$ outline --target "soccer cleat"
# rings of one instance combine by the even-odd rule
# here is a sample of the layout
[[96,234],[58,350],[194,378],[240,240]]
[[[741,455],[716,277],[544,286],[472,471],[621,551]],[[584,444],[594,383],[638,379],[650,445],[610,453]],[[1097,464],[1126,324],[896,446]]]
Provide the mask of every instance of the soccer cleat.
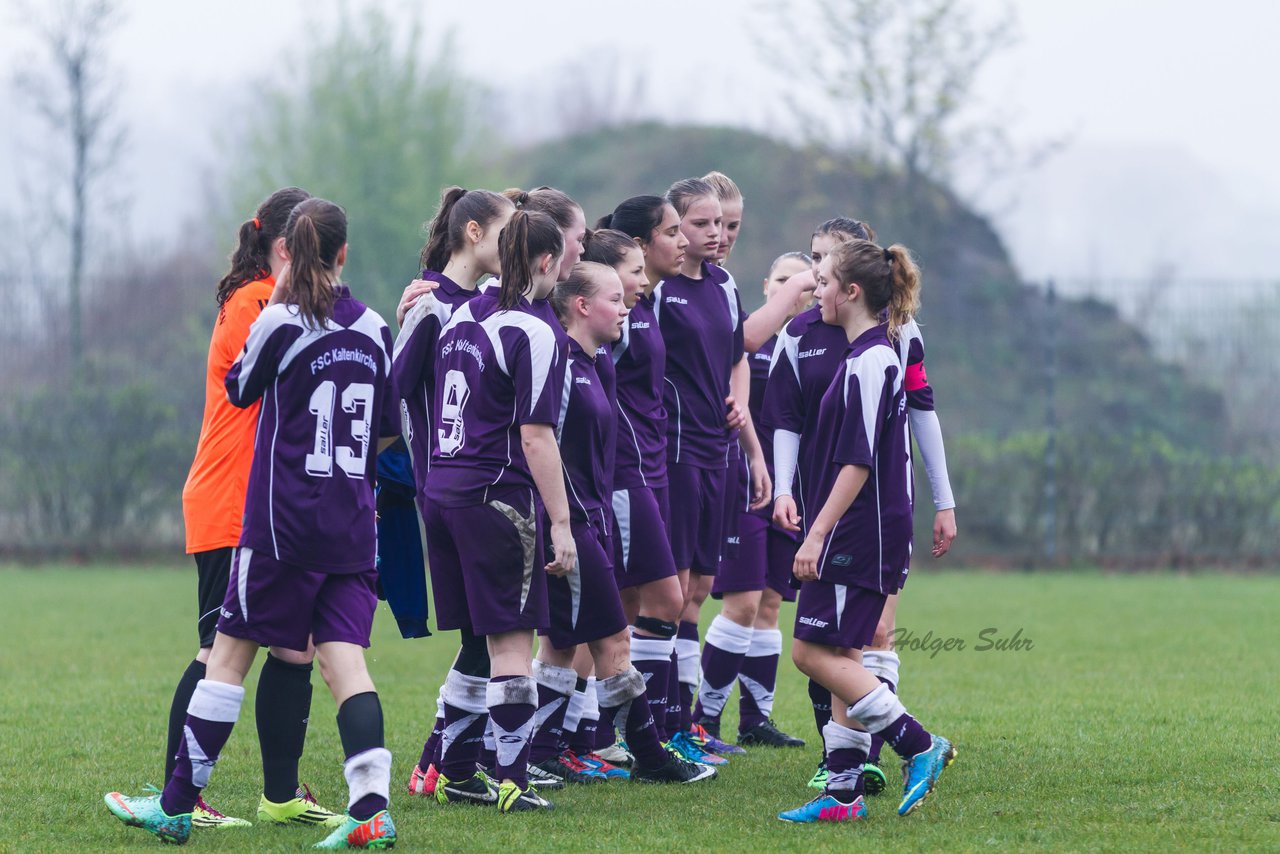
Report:
[[324,839],[312,847],[318,849],[338,850],[347,848],[384,850],[393,848],[396,841],[396,828],[388,811],[384,809],[365,821],[358,821],[348,815],[341,816],[342,822]]
[[805,747],[805,741],[781,731],[773,720],[769,720],[759,723],[738,734],[737,744],[747,746],[792,747]]
[[886,778],[881,768],[875,764],[865,763],[862,776],[867,794],[872,796],[878,795],[884,791],[886,787]]
[[585,784],[601,782],[607,780],[607,775],[584,762],[571,750],[565,750],[555,759],[559,762],[560,774],[567,783]]
[[558,756],[536,763],[529,763],[527,771],[528,778],[531,784],[542,790],[563,789],[566,784],[564,775],[567,769],[562,767]]
[[825,757],[819,764],[817,769],[807,784],[809,788],[821,790],[825,790],[829,775],[825,760]]
[[862,819],[868,815],[863,797],[859,796],[850,804],[844,804],[825,791],[801,807],[779,813],[778,817],[781,821],[796,823],[831,822],[850,822]]
[[542,797],[532,785],[522,789],[513,782],[507,781],[500,784],[497,804],[503,813],[539,810],[553,810],[553,804]]
[[608,779],[629,779],[630,771],[606,761],[597,753],[590,753],[578,757],[581,762],[590,768],[602,774]]
[[259,821],[278,824],[305,824],[337,827],[344,823],[344,815],[332,812],[317,803],[308,786],[300,784],[294,799],[278,804],[270,801],[263,795],[260,800],[257,816]]
[[733,755],[745,755],[746,751],[741,747],[722,741],[719,737],[719,720],[714,720],[715,732],[708,730],[703,721],[694,724],[689,731],[689,737],[703,750],[720,756]]
[[494,781],[483,772],[478,771],[470,777],[456,781],[449,780],[443,773],[439,775],[435,792],[435,798],[439,804],[462,803],[489,805],[497,803],[498,795]]
[[931,794],[941,773],[954,759],[956,755],[955,749],[949,740],[935,734],[929,749],[903,761],[904,794],[898,809],[899,816],[905,816],[915,809],[921,802]]
[[165,813],[161,806],[159,794],[140,797],[130,797],[117,792],[110,792],[104,796],[104,801],[110,812],[127,825],[140,828],[155,835],[163,842],[175,844],[184,844],[190,836],[192,825],[192,815],[188,813],[171,816]]
[[675,751],[668,748],[668,760],[662,765],[653,769],[644,769],[637,765],[632,769],[631,780],[636,782],[655,783],[691,783],[715,778],[718,773],[715,768],[688,761]]
[[434,763],[429,765],[425,772],[416,764],[408,785],[408,794],[415,795],[434,796],[439,776],[439,772]]
[[197,801],[192,813],[192,827],[226,829],[244,827],[251,827],[252,823],[244,819],[228,816],[208,805],[201,795]]
[[598,751],[594,755],[605,761],[622,768],[631,768],[635,762],[635,757],[630,752],[625,742],[621,740]]
[[676,751],[685,760],[699,764],[719,766],[727,764],[728,760],[723,757],[712,754],[705,751],[695,743],[687,732],[677,732],[667,743],[668,748]]

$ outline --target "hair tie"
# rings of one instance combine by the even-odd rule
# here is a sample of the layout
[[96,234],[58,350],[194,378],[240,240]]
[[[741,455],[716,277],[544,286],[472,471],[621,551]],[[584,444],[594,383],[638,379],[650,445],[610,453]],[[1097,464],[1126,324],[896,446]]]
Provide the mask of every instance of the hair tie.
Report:
[[253,227],[254,225],[255,230],[261,230],[261,223],[259,217],[254,217],[252,221]]
[[892,263],[894,256],[890,248],[885,248],[883,251],[884,260],[888,263]]

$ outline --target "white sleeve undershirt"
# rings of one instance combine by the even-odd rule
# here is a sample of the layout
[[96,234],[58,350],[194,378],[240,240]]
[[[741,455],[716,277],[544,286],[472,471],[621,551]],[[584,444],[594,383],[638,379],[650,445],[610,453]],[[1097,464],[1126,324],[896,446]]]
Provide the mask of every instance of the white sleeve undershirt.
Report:
[[774,431],[773,442],[774,470],[774,498],[792,495],[792,486],[797,466],[801,435],[795,432],[779,429]]
[[[909,408],[908,412],[911,430],[922,457],[930,484],[936,510],[952,509],[956,506],[949,480],[944,443],[939,420],[935,411]],[[775,443],[775,460],[778,454]]]

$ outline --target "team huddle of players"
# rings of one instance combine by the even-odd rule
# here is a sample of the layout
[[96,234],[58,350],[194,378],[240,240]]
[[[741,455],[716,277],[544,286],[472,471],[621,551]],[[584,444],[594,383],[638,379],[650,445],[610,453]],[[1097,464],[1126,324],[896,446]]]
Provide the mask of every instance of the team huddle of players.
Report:
[[[803,746],[770,718],[782,642],[779,603],[797,600],[792,659],[807,677],[824,752],[811,801],[777,816],[791,822],[854,821],[866,815],[865,795],[884,790],[879,750],[886,742],[903,760],[902,816],[927,797],[956,751],[909,715],[895,693],[899,666],[888,639],[912,549],[911,435],[922,452],[937,508],[933,554],[944,554],[956,532],[941,437],[923,364],[917,268],[904,246],[880,247],[869,225],[843,217],[821,224],[807,253],[787,252],[768,271],[763,308],[747,316],[728,268],[745,201],[729,177],[715,173],[674,183],[665,194],[627,198],[590,230],[582,208],[560,190],[445,190],[422,252],[422,273],[400,300],[398,337],[340,282],[347,250],[345,213],[293,187],[273,194],[241,230],[241,244],[220,287],[200,447],[184,496],[189,546],[200,572],[201,651],[175,691],[164,789],[149,797],[105,796],[113,814],[168,841],[184,842],[193,826],[246,825],[209,807],[201,795],[243,702],[243,681],[261,645],[270,647],[256,711],[265,775],[258,820],[333,827],[317,848],[390,847],[396,839],[380,702],[364,663],[380,581],[405,636],[425,633],[426,587],[417,534],[420,515],[437,630],[460,632],[459,651],[439,691],[436,721],[408,783],[410,794],[518,811],[551,809],[548,790],[623,777],[649,783],[699,783],[747,746]],[[336,701],[350,798],[344,814],[326,811],[297,779],[315,655]],[[390,485],[398,468],[416,502],[409,539],[376,528],[375,481]],[[741,690],[737,745],[721,739],[720,717],[736,682]],[[709,595],[723,602],[699,647],[698,617]],[[211,506],[232,508],[239,492],[244,524],[219,525]],[[233,446],[251,436],[251,458]]]

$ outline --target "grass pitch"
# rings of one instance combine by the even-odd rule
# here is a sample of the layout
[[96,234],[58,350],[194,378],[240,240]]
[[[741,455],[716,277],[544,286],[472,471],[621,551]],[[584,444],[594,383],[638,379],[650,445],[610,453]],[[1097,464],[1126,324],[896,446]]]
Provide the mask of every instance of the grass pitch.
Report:
[[[907,819],[896,817],[899,770],[887,767],[890,792],[869,800],[871,818],[853,826],[792,826],[773,817],[812,795],[804,786],[819,755],[804,682],[784,654],[774,715],[782,727],[809,740],[809,747],[791,751],[760,749],[732,762],[715,781],[682,788],[611,783],[553,793],[554,814],[509,816],[469,806],[442,807],[402,793],[434,714],[436,690],[454,650],[452,635],[405,642],[382,605],[368,662],[384,703],[388,746],[395,756],[392,806],[402,851],[481,852],[622,850],[647,852],[872,850],[903,851],[1280,850],[1280,806],[1276,750],[1280,583],[1276,578],[1150,575],[933,573],[921,566],[906,589],[899,617],[903,699],[924,724],[953,739],[960,753],[930,800]],[[136,793],[145,782],[161,783],[165,720],[174,684],[195,650],[195,570],[184,562],[163,570],[115,567],[0,569],[0,850],[149,850],[159,843],[111,818],[100,799],[111,788]],[[212,803],[229,814],[255,819],[260,774],[251,695],[207,793]],[[303,774],[323,804],[340,809],[346,799],[333,703],[318,676]],[[196,831],[188,845],[195,850],[303,851],[324,835],[320,829],[255,826],[249,830]],[[736,700],[731,700],[724,731],[736,731]]]

